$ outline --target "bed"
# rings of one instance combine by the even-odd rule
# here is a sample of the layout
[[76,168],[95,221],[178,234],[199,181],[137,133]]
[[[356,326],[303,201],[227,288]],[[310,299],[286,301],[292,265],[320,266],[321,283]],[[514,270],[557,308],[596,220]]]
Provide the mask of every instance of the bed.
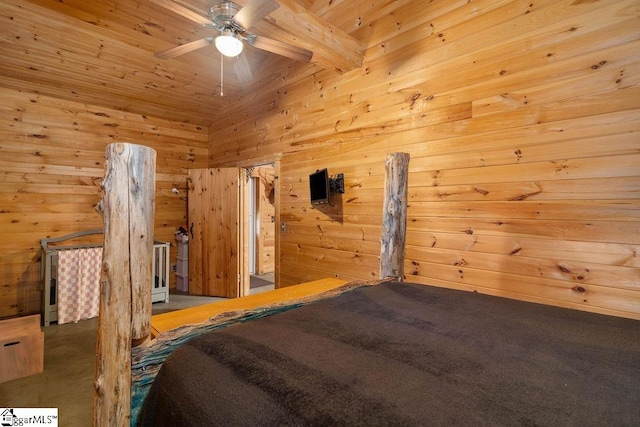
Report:
[[167,357],[143,399],[141,409],[134,411],[133,424],[147,426],[387,425],[640,425],[640,322],[473,293],[414,284],[389,281],[352,287],[334,296],[310,303],[289,305],[259,316],[239,317],[211,331],[186,339]]

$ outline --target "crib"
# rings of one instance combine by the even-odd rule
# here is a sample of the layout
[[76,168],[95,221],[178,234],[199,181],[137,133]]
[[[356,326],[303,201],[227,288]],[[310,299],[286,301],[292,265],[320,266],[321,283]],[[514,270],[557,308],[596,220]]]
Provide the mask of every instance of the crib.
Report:
[[[58,259],[61,251],[70,251],[88,248],[101,248],[103,243],[86,243],[74,244],[73,241],[82,242],[91,241],[91,236],[104,233],[102,229],[96,229],[72,233],[61,237],[41,239],[41,274],[43,283],[42,312],[43,325],[48,326],[53,322],[58,322]],[[154,241],[152,261],[152,302],[169,302],[169,282],[170,244],[166,242]]]

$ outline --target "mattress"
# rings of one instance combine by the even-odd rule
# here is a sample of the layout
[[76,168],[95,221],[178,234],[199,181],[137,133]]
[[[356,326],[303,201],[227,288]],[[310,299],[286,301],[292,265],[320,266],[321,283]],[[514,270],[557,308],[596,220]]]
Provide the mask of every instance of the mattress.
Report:
[[149,391],[137,421],[139,425],[203,426],[404,425],[640,425],[640,322],[466,292],[405,283],[384,282],[267,317],[238,324],[196,337],[176,349],[165,361]]

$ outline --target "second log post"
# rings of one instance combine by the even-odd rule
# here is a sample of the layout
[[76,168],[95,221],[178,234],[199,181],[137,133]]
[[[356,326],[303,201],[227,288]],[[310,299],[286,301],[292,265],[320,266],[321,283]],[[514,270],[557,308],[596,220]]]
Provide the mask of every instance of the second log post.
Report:
[[408,166],[410,157],[408,153],[392,153],[387,155],[385,162],[385,175],[383,209],[383,216],[381,238],[380,271],[380,279],[391,278],[402,282],[404,274],[404,261],[407,214]]

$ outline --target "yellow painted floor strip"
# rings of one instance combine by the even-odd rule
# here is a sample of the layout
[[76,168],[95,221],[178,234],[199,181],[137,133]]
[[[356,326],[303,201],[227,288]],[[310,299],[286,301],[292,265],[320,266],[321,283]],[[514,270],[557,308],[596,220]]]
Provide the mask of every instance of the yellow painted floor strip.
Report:
[[332,278],[326,278],[297,285],[285,287],[266,292],[193,307],[152,316],[151,323],[153,337],[181,326],[202,323],[212,317],[226,312],[251,309],[276,303],[304,298],[334,289],[347,283],[343,280]]

